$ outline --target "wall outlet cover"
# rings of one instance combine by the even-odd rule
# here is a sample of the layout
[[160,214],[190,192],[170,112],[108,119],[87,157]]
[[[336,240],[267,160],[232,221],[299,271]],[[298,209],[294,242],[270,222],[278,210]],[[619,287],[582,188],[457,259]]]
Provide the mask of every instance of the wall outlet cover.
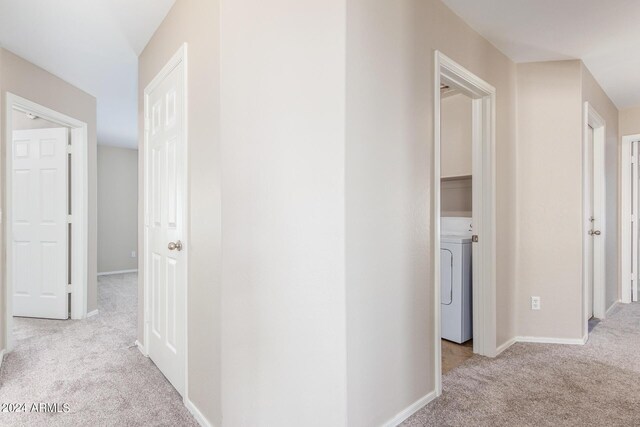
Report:
[[531,299],[531,309],[534,310],[540,310],[541,308],[541,298],[538,296],[532,296]]
[[136,251],[131,251],[131,258],[136,258]]

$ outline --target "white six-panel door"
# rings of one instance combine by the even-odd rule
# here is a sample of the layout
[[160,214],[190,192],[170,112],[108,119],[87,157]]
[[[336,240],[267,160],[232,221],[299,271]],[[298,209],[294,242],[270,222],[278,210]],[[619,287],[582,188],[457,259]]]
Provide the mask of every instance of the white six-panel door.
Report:
[[11,232],[10,253],[11,279],[13,286],[13,316],[68,319],[68,296],[67,292],[68,276],[68,131],[65,127],[53,129],[21,130],[13,132],[12,151],[12,172],[10,210]]
[[181,62],[146,95],[146,140],[145,153],[146,193],[146,263],[145,276],[147,295],[148,348],[149,356],[181,395],[184,391],[185,381],[186,263],[184,241],[184,217],[185,200],[184,189],[185,172],[184,168],[185,144],[183,135],[184,69]]

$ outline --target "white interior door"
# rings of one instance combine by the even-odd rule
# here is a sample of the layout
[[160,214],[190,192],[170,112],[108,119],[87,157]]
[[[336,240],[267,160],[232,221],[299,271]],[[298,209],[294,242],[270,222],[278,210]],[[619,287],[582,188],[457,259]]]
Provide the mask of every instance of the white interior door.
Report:
[[183,134],[184,70],[181,62],[147,94],[145,115],[147,119],[145,154],[146,164],[146,266],[145,277],[148,293],[148,346],[149,356],[181,395],[184,390],[185,377],[186,309],[186,257],[184,244],[185,178],[184,160],[186,147]]
[[11,200],[9,205],[11,226],[10,259],[13,296],[13,315],[17,316],[62,319],[68,318],[68,203],[68,131],[65,127],[52,129],[22,130],[13,131],[12,158]]

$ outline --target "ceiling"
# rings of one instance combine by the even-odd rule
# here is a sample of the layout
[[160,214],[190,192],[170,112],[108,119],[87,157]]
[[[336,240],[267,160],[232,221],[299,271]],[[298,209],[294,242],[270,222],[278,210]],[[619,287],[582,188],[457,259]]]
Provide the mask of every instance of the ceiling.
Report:
[[176,0],[0,0],[0,45],[20,56],[96,97],[97,101],[97,125],[98,143],[133,148],[137,147],[137,58]]
[[620,108],[640,105],[640,26],[638,22],[640,17],[640,1],[636,0],[442,0],[446,5],[505,54],[516,62],[528,62],[573,59],[581,59],[614,103]]

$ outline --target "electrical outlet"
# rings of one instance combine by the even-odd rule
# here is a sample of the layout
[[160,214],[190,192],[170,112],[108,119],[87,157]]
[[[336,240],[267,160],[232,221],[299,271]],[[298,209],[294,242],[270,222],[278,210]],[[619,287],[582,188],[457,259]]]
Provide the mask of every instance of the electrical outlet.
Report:
[[531,309],[534,310],[540,310],[541,308],[541,298],[538,296],[532,296],[531,299]]
[[136,251],[131,251],[131,258],[136,258]]

